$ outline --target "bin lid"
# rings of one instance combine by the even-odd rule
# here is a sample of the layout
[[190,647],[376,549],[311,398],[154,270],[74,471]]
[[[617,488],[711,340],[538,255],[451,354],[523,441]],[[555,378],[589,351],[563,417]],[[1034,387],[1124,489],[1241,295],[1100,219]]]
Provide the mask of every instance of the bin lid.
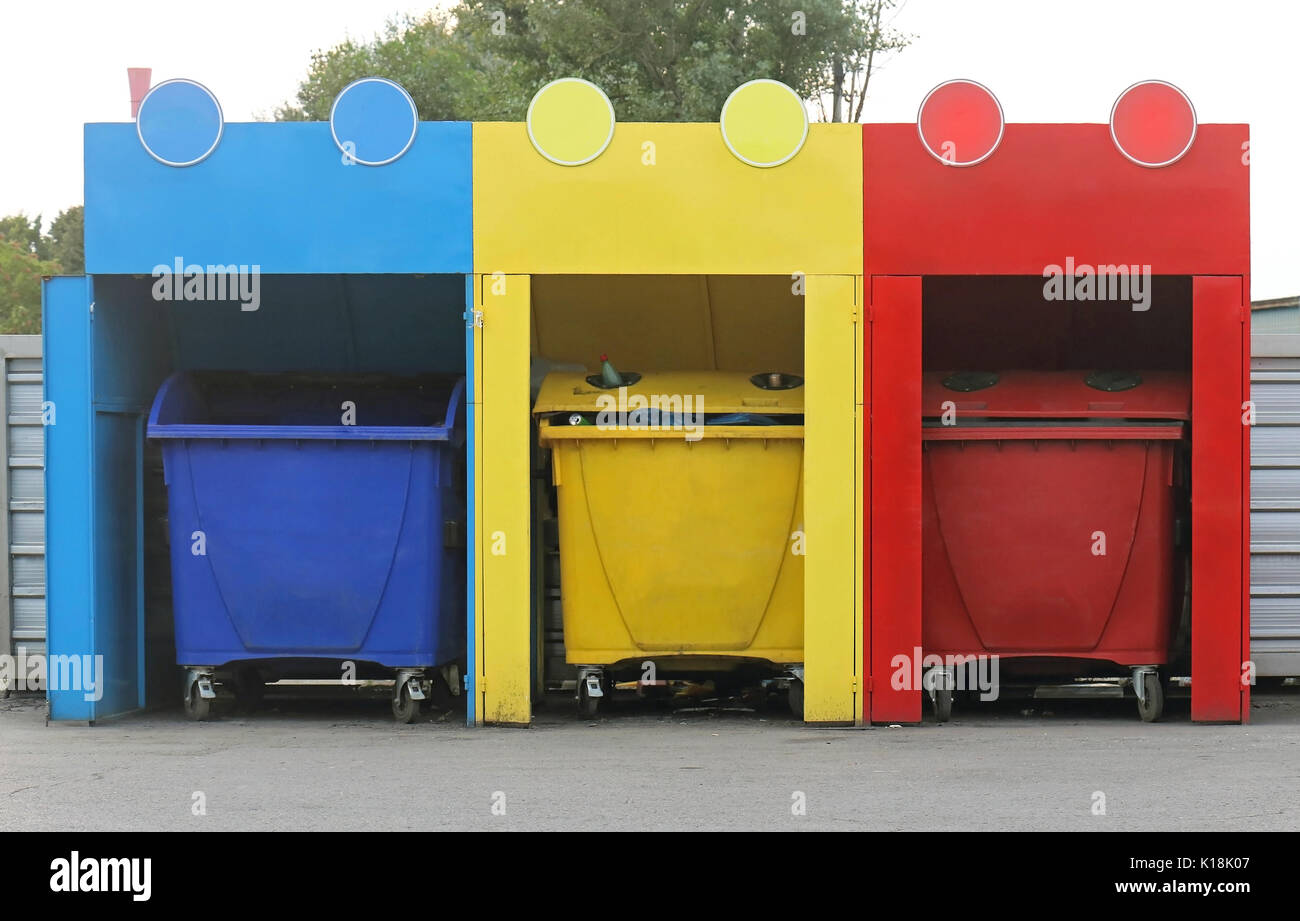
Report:
[[[786,372],[775,382],[769,377],[782,369],[756,369],[748,372],[716,371],[680,371],[658,372],[642,371],[636,381],[625,388],[626,398],[620,397],[620,388],[604,388],[590,383],[585,373],[553,372],[544,379],[533,412],[539,414],[558,412],[595,412],[605,408],[619,410],[630,408],[619,403],[620,399],[644,398],[648,409],[653,398],[663,407],[673,406],[673,411],[714,414],[748,414],[758,416],[800,414],[804,413],[804,386],[800,376]],[[624,370],[625,377],[633,376]]]
[[940,371],[922,373],[922,417],[939,417],[944,411],[944,402],[952,401],[959,414],[1008,419],[1141,419],[1190,420],[1191,376],[1182,372],[1158,371],[1112,371],[1088,369],[1061,371],[1010,371],[987,373]]
[[464,401],[464,377],[439,375],[400,376],[373,374],[256,373],[219,371],[181,372],[172,374],[157,392],[150,415],[147,432],[149,438],[454,441],[464,432],[460,408]]

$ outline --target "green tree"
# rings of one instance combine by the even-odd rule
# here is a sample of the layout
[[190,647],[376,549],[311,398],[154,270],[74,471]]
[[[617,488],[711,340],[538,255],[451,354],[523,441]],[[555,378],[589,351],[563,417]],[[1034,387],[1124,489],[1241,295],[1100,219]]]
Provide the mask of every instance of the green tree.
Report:
[[42,220],[40,215],[30,218],[21,213],[0,218],[0,240],[4,240],[22,251],[38,256],[42,245]]
[[884,56],[905,47],[910,39],[887,24],[894,0],[587,0],[464,0],[451,11],[392,21],[383,34],[368,42],[347,41],[314,55],[295,101],[276,110],[281,120],[326,120],[335,95],[351,81],[366,75],[389,76],[410,90],[423,119],[522,120],[535,90],[558,76],[582,76],[606,90],[621,120],[715,121],[728,94],[743,82],[763,76],[783,81],[817,106],[824,120],[856,120],[861,117],[869,78]]
[[83,274],[84,267],[83,207],[79,205],[60,211],[47,232],[43,232],[41,216],[30,218],[21,213],[0,218],[0,334],[25,334],[41,332],[41,298],[40,283],[42,276],[57,274]]
[[57,273],[59,269],[56,263],[41,259],[23,243],[0,238],[0,334],[28,334],[41,332],[41,276]]
[[77,205],[60,212],[53,221],[43,239],[45,249],[41,257],[55,262],[62,274],[80,275],[84,273],[84,209],[82,205]]

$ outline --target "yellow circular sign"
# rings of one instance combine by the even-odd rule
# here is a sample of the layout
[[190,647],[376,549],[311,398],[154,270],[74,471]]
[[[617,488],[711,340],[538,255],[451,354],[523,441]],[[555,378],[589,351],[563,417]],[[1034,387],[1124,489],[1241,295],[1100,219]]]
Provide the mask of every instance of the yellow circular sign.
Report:
[[612,140],[615,124],[615,114],[609,99],[601,89],[588,81],[577,78],[562,78],[549,83],[538,91],[531,101],[526,118],[527,131],[532,144],[543,157],[559,165],[574,166],[589,162],[602,154]]
[[745,83],[732,92],[724,104],[720,117],[721,134],[729,150],[740,160],[754,167],[774,167],[786,162],[798,153],[807,138],[808,120],[802,101],[791,88],[775,80],[759,79]]

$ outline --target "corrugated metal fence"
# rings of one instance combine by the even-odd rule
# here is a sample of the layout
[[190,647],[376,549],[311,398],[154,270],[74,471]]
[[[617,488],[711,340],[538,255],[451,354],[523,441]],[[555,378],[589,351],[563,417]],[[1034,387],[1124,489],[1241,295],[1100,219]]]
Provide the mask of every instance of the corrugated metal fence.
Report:
[[1268,333],[1252,336],[1251,393],[1256,409],[1256,423],[1252,432],[1251,541],[1251,654],[1259,676],[1300,676],[1300,335]]
[[5,509],[2,534],[6,548],[0,585],[5,597],[0,605],[0,635],[5,638],[5,652],[16,653],[20,646],[32,654],[45,652],[46,636],[45,498],[44,479],[43,377],[40,336],[0,336],[0,359],[3,363],[4,383],[0,390],[0,414],[7,422],[3,428],[5,473],[0,479],[0,506]]

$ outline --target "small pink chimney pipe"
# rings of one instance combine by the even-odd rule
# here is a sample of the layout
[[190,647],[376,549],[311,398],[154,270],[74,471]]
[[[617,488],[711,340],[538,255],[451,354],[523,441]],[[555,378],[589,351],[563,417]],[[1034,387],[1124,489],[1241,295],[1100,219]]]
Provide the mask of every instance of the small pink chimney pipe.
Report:
[[150,88],[151,84],[151,68],[127,68],[128,78],[130,88],[131,106],[131,115],[133,119],[137,116],[140,105]]

